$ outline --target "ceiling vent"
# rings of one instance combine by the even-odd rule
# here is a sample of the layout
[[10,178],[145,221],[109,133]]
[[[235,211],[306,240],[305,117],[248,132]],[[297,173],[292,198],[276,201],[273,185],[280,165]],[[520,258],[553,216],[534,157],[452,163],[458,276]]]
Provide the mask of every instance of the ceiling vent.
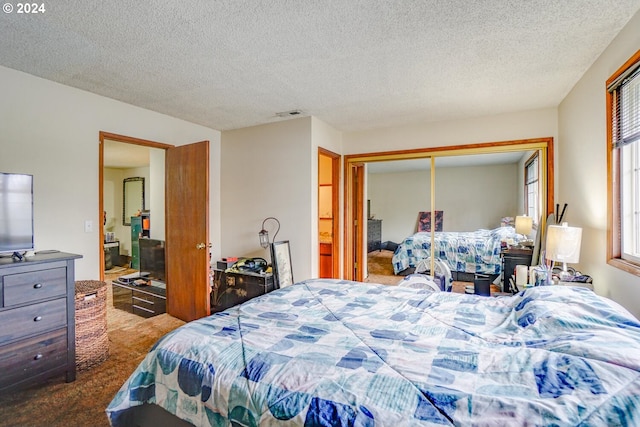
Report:
[[298,116],[304,116],[305,114],[300,110],[290,110],[292,111],[280,112],[276,113],[276,117],[286,118]]

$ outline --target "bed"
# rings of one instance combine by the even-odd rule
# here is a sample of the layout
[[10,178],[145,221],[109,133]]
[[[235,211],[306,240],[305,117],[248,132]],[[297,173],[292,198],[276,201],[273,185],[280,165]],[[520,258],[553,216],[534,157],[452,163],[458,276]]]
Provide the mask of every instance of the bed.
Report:
[[[513,227],[507,226],[495,228],[491,230],[483,229],[471,232],[434,232],[435,257],[445,262],[452,272],[457,272],[478,274],[497,275],[501,273],[501,264],[500,253],[502,240],[511,239],[516,242],[520,239]],[[423,232],[418,232],[403,240],[395,250],[392,261],[395,274],[403,274],[410,268],[415,268],[419,261],[429,258],[431,246],[431,233]]]
[[[640,424],[640,325],[638,320],[617,304],[585,288],[557,286],[531,288],[511,297],[489,297],[317,278],[277,290],[227,310],[187,324],[160,339],[111,401],[106,411],[112,426],[137,425],[165,425],[306,426],[431,426],[458,425],[603,426]],[[134,414],[151,409],[164,416],[149,415],[141,421]]]

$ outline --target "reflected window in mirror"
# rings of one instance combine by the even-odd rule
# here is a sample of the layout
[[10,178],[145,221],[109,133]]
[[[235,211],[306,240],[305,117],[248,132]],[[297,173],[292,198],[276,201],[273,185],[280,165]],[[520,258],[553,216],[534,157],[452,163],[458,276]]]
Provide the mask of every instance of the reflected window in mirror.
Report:
[[537,150],[527,161],[525,164],[525,211],[527,212],[527,216],[533,218],[535,223],[540,216],[540,198],[539,161],[539,156]]
[[123,180],[123,225],[127,226],[131,226],[131,217],[136,215],[145,209],[145,177],[131,177]]

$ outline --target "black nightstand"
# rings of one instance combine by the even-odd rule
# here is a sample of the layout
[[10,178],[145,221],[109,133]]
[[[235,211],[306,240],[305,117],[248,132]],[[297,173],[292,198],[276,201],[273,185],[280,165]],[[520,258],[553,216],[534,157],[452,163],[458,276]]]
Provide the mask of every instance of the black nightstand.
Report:
[[244,273],[238,273],[226,272],[222,270],[213,269],[213,288],[211,294],[211,313],[218,312],[247,301],[255,297],[265,294],[275,290],[273,274],[262,274],[246,272]]
[[508,288],[509,278],[514,275],[514,282],[515,280],[515,269],[517,265],[523,265],[530,266],[533,253],[533,249],[511,247],[501,253],[502,261],[502,287],[505,292]]

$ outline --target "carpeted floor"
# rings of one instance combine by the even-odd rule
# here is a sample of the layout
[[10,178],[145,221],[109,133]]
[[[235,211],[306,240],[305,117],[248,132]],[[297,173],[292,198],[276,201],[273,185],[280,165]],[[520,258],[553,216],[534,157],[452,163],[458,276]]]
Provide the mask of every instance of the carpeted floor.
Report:
[[401,276],[394,275],[392,261],[392,257],[394,252],[386,250],[379,251],[374,251],[367,254],[367,270],[368,274],[364,282],[377,283],[389,285],[396,285],[404,278]]
[[76,381],[66,384],[63,377],[55,378],[43,384],[18,391],[0,395],[0,426],[41,427],[110,426],[104,410],[112,398],[155,342],[168,332],[184,324],[184,322],[165,314],[146,319],[124,311],[113,308],[111,290],[108,285],[107,304],[107,320],[109,340],[109,358],[101,364],[88,370],[78,372]]

